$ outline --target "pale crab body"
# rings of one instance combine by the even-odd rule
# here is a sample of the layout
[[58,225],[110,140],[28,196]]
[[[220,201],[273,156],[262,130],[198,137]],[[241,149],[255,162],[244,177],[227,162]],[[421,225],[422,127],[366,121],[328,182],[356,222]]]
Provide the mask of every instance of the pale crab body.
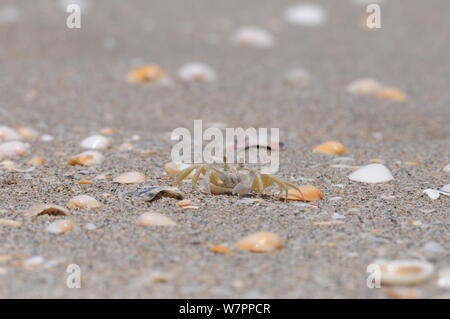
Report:
[[192,187],[196,190],[199,179],[202,178],[203,186],[208,193],[232,193],[242,195],[250,193],[254,191],[261,195],[265,189],[272,185],[277,185],[281,192],[285,192],[287,199],[288,189],[295,189],[301,193],[300,189],[297,186],[272,175],[260,173],[254,170],[240,166],[230,166],[226,164],[220,165],[224,168],[221,170],[212,164],[195,164],[181,171],[176,178],[178,185],[181,185],[182,181],[193,172],[192,181]]

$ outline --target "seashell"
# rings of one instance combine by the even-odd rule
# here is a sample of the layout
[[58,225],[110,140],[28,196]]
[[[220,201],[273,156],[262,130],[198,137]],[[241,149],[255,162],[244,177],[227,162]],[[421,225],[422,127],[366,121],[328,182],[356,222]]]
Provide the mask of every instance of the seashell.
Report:
[[26,127],[21,125],[17,125],[16,127],[16,131],[25,139],[35,139],[39,134],[33,129],[29,127]]
[[127,75],[127,80],[131,83],[135,84],[148,83],[155,83],[159,82],[167,77],[167,75],[163,69],[156,65],[152,64],[150,65],[145,65],[134,69],[130,71]]
[[22,223],[17,221],[6,219],[0,218],[0,226],[1,226],[18,227],[22,225]]
[[70,208],[88,208],[86,209],[97,208],[101,206],[101,205],[95,198],[87,195],[78,195],[69,200],[69,201],[66,206]]
[[437,285],[442,288],[449,289],[450,289],[450,267],[448,267],[441,269],[438,273],[438,278]]
[[117,130],[113,128],[107,127],[100,130],[101,135],[102,134],[107,135],[113,135],[117,133]]
[[64,216],[69,215],[69,211],[64,208],[60,206],[51,204],[40,204],[33,206],[28,209],[22,211],[23,214],[29,217],[33,217],[43,215]]
[[47,232],[55,234],[58,234],[70,232],[72,231],[74,227],[73,223],[69,220],[58,220],[53,222],[52,222],[46,229]]
[[192,82],[212,82],[216,80],[216,74],[212,68],[202,63],[195,62],[187,64],[179,69],[178,74],[181,79],[185,81]]
[[[169,163],[164,164],[164,170],[167,174],[169,176],[173,178],[176,178],[177,174],[182,170],[190,166],[190,165],[182,163],[169,162]],[[187,178],[192,178],[193,174],[192,172],[191,174],[189,174]]]
[[347,92],[354,95],[377,96],[382,89],[383,89],[383,85],[378,81],[376,79],[370,78],[361,78],[350,83],[347,87]]
[[153,212],[146,212],[139,216],[137,220],[138,225],[147,227],[150,226],[172,226],[176,224],[175,222],[168,217],[165,216],[159,213]]
[[187,207],[192,206],[192,201],[190,200],[181,200],[183,201],[179,201],[177,204],[178,207]]
[[95,183],[89,180],[82,179],[78,181],[77,180],[77,184],[82,185],[91,185]]
[[323,25],[326,21],[327,17],[325,11],[322,6],[316,4],[310,3],[304,3],[289,8],[284,11],[283,16],[286,21],[293,24],[311,27],[317,27]]
[[[321,190],[315,187],[310,185],[305,185],[307,186],[300,186],[301,193],[299,193],[296,189],[292,189],[292,188],[288,190],[288,195],[287,199],[289,200],[300,201],[306,201],[308,202],[313,201],[320,200],[324,199],[324,196]],[[280,193],[280,198],[285,199],[285,196],[286,197],[284,192]]]
[[362,167],[358,169],[348,176],[350,180],[359,182],[368,183],[380,183],[387,182],[393,179],[393,177],[391,173],[387,167],[381,164],[375,164],[370,164]]
[[50,135],[46,134],[45,134],[41,136],[40,139],[43,142],[49,142],[55,139],[54,138],[54,137]]
[[419,293],[416,289],[409,288],[395,287],[391,288],[385,289],[386,296],[392,299],[415,299],[419,298],[420,294]]
[[274,46],[274,39],[272,35],[267,31],[259,27],[253,26],[247,26],[239,29],[234,33],[231,40],[233,44],[241,46],[255,47],[260,48],[270,48]]
[[302,87],[306,87],[309,83],[310,79],[310,75],[305,69],[299,68],[294,68],[287,73],[284,80],[284,83],[289,85],[292,86],[302,88]]
[[21,157],[29,155],[30,151],[29,152],[30,146],[28,143],[25,143],[17,141],[9,141],[11,142],[6,142],[2,144],[0,144],[0,154],[4,154],[2,155],[6,157],[9,158]]
[[29,165],[42,165],[46,163],[45,159],[37,157],[35,157],[31,159],[26,163]]
[[124,173],[118,176],[112,181],[113,183],[128,184],[140,183],[144,183],[147,181],[147,177],[142,173],[132,171],[134,172],[130,172]]
[[404,162],[405,165],[412,166],[419,166],[420,164],[419,162],[415,161],[408,161]]
[[387,261],[381,260],[383,261],[377,261],[373,264],[378,264],[380,268],[381,284],[386,285],[414,285],[422,282],[426,280],[433,274],[434,270],[434,266],[430,263],[425,261],[415,260],[403,260]]
[[150,187],[141,191],[137,194],[138,197],[142,197],[145,201],[149,201],[150,202],[158,199],[162,197],[169,197],[179,199],[183,199],[184,195],[179,189],[175,187],[161,186],[153,186],[155,187]]
[[33,269],[44,263],[45,259],[43,257],[39,256],[35,256],[28,258],[22,262],[22,266],[27,269]]
[[79,154],[69,159],[68,164],[73,166],[77,165],[84,166],[93,166],[98,165],[102,163],[104,159],[104,157],[100,152],[94,151],[86,151],[84,152]]
[[443,169],[444,172],[450,173],[450,163],[446,165]]
[[450,193],[450,184],[448,184],[446,185],[441,188],[440,187],[440,191]]
[[234,246],[238,249],[245,250],[258,253],[262,253],[272,251],[278,249],[282,249],[284,245],[282,240],[275,234],[270,232],[258,232],[243,238]]
[[209,249],[211,252],[223,254],[227,254],[231,253],[231,250],[228,248],[224,246],[220,245],[214,245],[209,248]]
[[314,152],[325,154],[331,154],[342,155],[346,153],[347,153],[347,149],[340,143],[336,141],[327,141],[317,146],[314,150]]
[[86,149],[105,149],[111,147],[111,143],[109,139],[107,137],[100,135],[93,135],[89,137],[88,137],[81,142],[80,146]]
[[22,136],[18,134],[15,130],[6,126],[0,126],[0,142],[15,141],[22,140]]
[[423,194],[426,194],[430,199],[435,200],[439,198],[440,196],[440,194],[438,190],[432,189],[427,189],[423,191]]
[[384,88],[378,92],[377,95],[380,98],[393,101],[400,102],[404,102],[408,99],[407,98],[406,94],[402,91],[396,88]]

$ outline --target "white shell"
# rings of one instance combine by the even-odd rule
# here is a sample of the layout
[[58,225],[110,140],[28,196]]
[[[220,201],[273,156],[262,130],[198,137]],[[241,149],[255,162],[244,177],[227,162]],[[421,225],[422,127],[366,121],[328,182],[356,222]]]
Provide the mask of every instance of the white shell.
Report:
[[178,74],[181,79],[185,81],[192,82],[211,82],[216,80],[216,74],[214,70],[210,67],[202,63],[195,62],[187,64],[180,68]]
[[97,228],[98,227],[94,224],[92,223],[88,223],[83,227],[87,230],[91,230],[89,231],[93,230],[96,230]]
[[107,137],[100,135],[93,135],[89,137],[88,137],[81,142],[80,146],[87,149],[105,149],[111,147],[111,143],[109,139]]
[[448,184],[444,186],[439,190],[445,192],[450,193],[450,184]]
[[1,154],[6,157],[12,158],[16,157],[20,157],[29,155],[30,151],[29,152],[30,146],[28,143],[26,143],[15,141],[11,141],[13,142],[8,142],[1,144],[0,145],[0,157],[2,157]]
[[43,142],[49,142],[55,139],[54,138],[53,136],[48,134],[45,134],[41,136],[40,139]]
[[306,26],[311,27],[317,27],[323,25],[327,20],[326,13],[322,6],[316,4],[310,3],[304,3],[289,8],[284,11],[283,16],[285,20],[293,24]]
[[391,173],[387,167],[381,164],[376,163],[374,164],[370,164],[365,166],[358,169],[348,176],[350,180],[366,183],[380,183],[387,182],[393,179],[393,177]]
[[435,200],[439,198],[440,196],[440,194],[438,190],[432,189],[427,189],[422,192],[427,195],[430,199]]
[[390,261],[380,260],[373,263],[380,266],[381,283],[389,285],[412,285],[420,283],[426,280],[433,274],[434,270],[434,266],[430,263],[425,261],[415,260],[400,260]]
[[270,48],[274,46],[274,37],[270,33],[263,29],[259,27],[253,26],[247,26],[239,29],[233,34],[232,39],[232,43],[236,45],[253,47],[262,48]]
[[168,217],[165,216],[159,213],[153,212],[146,212],[148,213],[144,213],[138,217],[137,224],[141,226],[171,226],[175,225],[175,222]]
[[5,126],[0,126],[0,142],[10,141],[14,141],[21,140],[22,138],[22,136],[18,134],[15,130],[9,127]]
[[46,231],[50,233],[57,234],[63,233],[70,232],[72,231],[74,227],[73,223],[69,220],[57,220],[50,224],[46,229]]
[[310,76],[309,72],[302,68],[296,68],[292,69],[286,74],[284,82],[292,86],[299,87],[304,87],[308,85],[310,80]]
[[79,195],[74,197],[67,203],[67,207],[72,208],[88,208],[88,209],[101,207],[101,205],[95,198],[87,195]]
[[113,183],[128,184],[140,183],[144,183],[147,181],[147,177],[142,173],[132,171],[134,172],[130,172],[124,173],[114,178]]
[[450,173],[450,164],[447,164],[443,169],[444,172],[446,172]]
[[347,92],[354,95],[369,95],[369,96],[378,94],[383,88],[383,86],[378,80],[371,78],[362,78],[354,81],[350,83],[347,87]]
[[446,268],[441,269],[438,274],[438,280],[437,285],[442,288],[450,289],[450,267],[446,267]]

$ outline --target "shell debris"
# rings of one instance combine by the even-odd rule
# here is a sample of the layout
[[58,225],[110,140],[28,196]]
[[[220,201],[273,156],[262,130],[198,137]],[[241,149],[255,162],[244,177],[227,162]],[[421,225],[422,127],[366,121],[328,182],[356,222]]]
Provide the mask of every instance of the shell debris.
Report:
[[344,155],[348,151],[346,147],[342,144],[340,142],[334,141],[327,141],[315,147],[314,152],[319,153],[325,154],[340,155]]
[[176,187],[162,186],[152,186],[136,193],[136,196],[143,198],[143,200],[151,202],[155,200],[159,199],[162,197],[168,197],[182,200],[184,198],[184,194],[177,188]]
[[55,234],[67,233],[72,231],[74,228],[74,224],[69,220],[58,220],[53,222],[47,226],[46,231],[47,232]]
[[22,140],[22,136],[15,130],[9,127],[5,126],[0,126],[0,143],[10,141],[17,141]]
[[209,248],[209,249],[211,252],[221,254],[227,254],[231,253],[231,251],[228,247],[221,245],[214,245]]
[[147,181],[147,177],[144,174],[140,172],[133,171],[131,172],[127,172],[120,175],[114,178],[112,182],[114,183],[125,184],[131,184],[144,183]]
[[144,65],[145,66],[138,67],[130,71],[127,75],[127,79],[130,83],[135,84],[149,83],[150,84],[163,83],[169,80],[167,74],[162,68],[154,64]]
[[111,144],[110,139],[102,135],[93,135],[84,139],[80,144],[81,147],[87,149],[106,149],[111,147]]
[[180,68],[178,72],[179,77],[184,81],[191,82],[211,82],[215,81],[217,77],[215,71],[209,66],[202,63],[197,62],[193,62],[185,65]]
[[262,253],[281,249],[285,246],[283,242],[279,236],[270,232],[265,231],[261,232],[258,232],[251,235],[245,237],[240,240],[235,246],[237,249],[251,251],[249,252]]
[[172,226],[177,224],[171,219],[170,218],[159,213],[153,212],[146,212],[139,216],[137,220],[137,225],[146,227],[153,226]]
[[69,201],[66,206],[69,208],[74,208],[78,209],[85,208],[90,209],[97,208],[101,207],[101,204],[93,197],[86,195],[78,195],[69,200]]
[[28,217],[34,217],[42,215],[64,216],[65,216],[69,215],[69,211],[62,207],[57,205],[51,204],[38,204],[36,205],[31,207],[25,210],[22,210],[21,213]]
[[434,266],[429,262],[417,260],[396,260],[392,261],[384,260],[379,260],[374,262],[374,264],[378,264],[380,268],[381,282],[382,285],[395,285],[406,286],[419,284],[429,279],[434,272]]
[[394,178],[392,174],[388,168],[384,165],[375,163],[376,164],[370,164],[362,167],[358,169],[349,175],[348,178],[353,181],[365,183],[382,183],[390,181]]
[[4,157],[11,158],[21,157],[28,156],[30,153],[30,144],[21,142],[19,141],[9,141],[11,142],[7,142],[0,144],[0,158],[2,158],[2,154]]
[[326,12],[322,6],[312,3],[303,3],[288,8],[283,12],[283,16],[286,21],[293,24],[298,25],[310,27],[317,27],[321,26],[326,23],[327,17]]
[[243,46],[261,48],[270,48],[274,46],[275,42],[274,37],[267,31],[259,27],[255,26],[246,26],[239,29],[232,35],[231,42],[236,45]]
[[22,224],[23,223],[13,220],[12,220],[0,218],[0,226],[16,227],[20,227]]
[[85,151],[69,159],[67,163],[70,165],[75,166],[95,166],[101,164],[104,160],[104,155],[97,151]]

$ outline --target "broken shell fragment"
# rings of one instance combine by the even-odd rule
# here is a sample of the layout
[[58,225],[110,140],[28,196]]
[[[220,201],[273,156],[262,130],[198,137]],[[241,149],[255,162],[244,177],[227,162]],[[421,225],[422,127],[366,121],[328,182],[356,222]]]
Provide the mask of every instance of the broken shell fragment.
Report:
[[190,200],[181,200],[183,201],[179,201],[177,204],[178,207],[187,207],[192,206],[192,201]]
[[163,187],[157,186],[153,186],[155,187],[150,187],[141,191],[137,194],[138,197],[142,197],[145,201],[149,201],[150,202],[158,199],[162,197],[167,197],[179,199],[183,199],[184,195],[178,188],[174,187],[162,186]]
[[216,74],[212,68],[202,63],[195,62],[187,64],[180,68],[178,74],[181,79],[188,82],[212,82],[216,80]]
[[439,198],[440,196],[440,192],[438,190],[432,189],[427,189],[423,191],[423,194],[426,194],[430,199],[435,200]]
[[284,245],[282,240],[275,234],[270,232],[258,232],[248,236],[241,239],[236,245],[237,249],[245,250],[258,253],[262,253],[271,251],[279,249],[282,249]]
[[69,220],[58,220],[53,222],[52,222],[46,229],[47,232],[55,234],[58,234],[70,232],[72,231],[74,227],[73,223]]
[[317,27],[323,25],[327,19],[325,11],[322,6],[316,4],[310,3],[304,3],[289,8],[284,11],[283,16],[286,21],[293,24],[311,27]]
[[25,139],[32,139],[36,138],[39,134],[33,129],[29,127],[26,127],[21,125],[17,125],[16,127],[16,131]]
[[443,169],[444,172],[450,173],[450,163],[446,165]]
[[138,225],[147,227],[150,226],[172,226],[176,224],[172,219],[159,213],[153,212],[146,212],[139,216],[137,220]]
[[0,157],[1,159],[2,155],[8,158],[22,157],[25,156],[29,155],[30,151],[29,152],[30,146],[28,143],[25,143],[17,141],[12,141],[10,142],[6,142],[2,144],[0,144]]
[[253,26],[247,26],[239,29],[233,34],[232,39],[232,43],[236,45],[243,46],[262,48],[269,48],[273,47],[275,42],[273,37],[270,33],[263,29],[259,27]]
[[26,163],[29,165],[34,165],[36,166],[45,164],[45,159],[37,157],[35,157],[31,159]]
[[425,261],[415,260],[397,260],[395,261],[378,261],[374,263],[380,266],[381,283],[385,285],[414,285],[422,282],[426,280],[433,274],[434,270],[434,266],[430,263]]
[[[304,201],[309,202],[319,200],[323,200],[324,196],[321,190],[313,186],[309,185],[304,185],[306,186],[300,186],[299,188],[301,192],[301,193],[297,190],[292,188],[288,190],[288,195],[287,199],[289,200],[298,201]],[[281,198],[284,199],[287,197],[283,191],[280,195]]]
[[130,172],[124,173],[116,177],[112,182],[114,183],[127,184],[144,183],[147,181],[147,177],[142,173],[133,171],[134,172]]
[[393,177],[391,173],[387,167],[381,164],[369,164],[358,169],[348,176],[350,180],[359,182],[368,183],[380,183],[387,182],[393,179]]
[[84,152],[79,154],[69,159],[68,164],[73,166],[77,165],[82,166],[93,166],[98,165],[102,163],[104,159],[104,157],[100,152],[94,151],[86,151]]
[[22,136],[18,134],[15,130],[9,127],[5,126],[0,126],[0,142],[15,141],[21,140],[22,138]]
[[86,195],[78,195],[69,200],[69,201],[66,206],[70,208],[78,208],[76,209],[85,208],[89,209],[93,208],[97,208],[101,206],[101,204],[93,197]]
[[228,248],[224,246],[220,245],[214,245],[209,248],[209,250],[212,252],[222,254],[227,254],[231,253],[231,250]]
[[148,83],[155,83],[159,82],[167,77],[167,76],[163,69],[156,65],[152,64],[150,65],[145,65],[134,69],[130,71],[127,75],[127,80],[131,83],[135,84]]
[[314,150],[314,152],[325,154],[329,154],[342,155],[346,153],[347,153],[347,149],[340,143],[336,141],[327,141],[317,146]]
[[383,87],[382,83],[375,79],[371,78],[361,78],[350,83],[347,87],[347,92],[354,95],[377,96],[383,88]]
[[442,288],[450,289],[450,267],[448,267],[441,269],[438,273],[438,278],[437,285]]
[[384,99],[393,101],[398,102],[404,102],[408,99],[407,98],[406,94],[402,91],[396,88],[384,88],[378,92],[378,97]]
[[43,215],[64,216],[69,215],[69,211],[64,208],[60,206],[51,204],[40,204],[33,206],[30,208],[22,211],[23,214],[29,217],[33,217]]
[[0,218],[0,226],[1,226],[18,227],[22,225],[22,223],[14,220],[12,220]]
[[109,139],[107,137],[100,135],[93,135],[89,137],[88,137],[81,142],[80,146],[86,149],[105,149],[111,147],[111,143]]

